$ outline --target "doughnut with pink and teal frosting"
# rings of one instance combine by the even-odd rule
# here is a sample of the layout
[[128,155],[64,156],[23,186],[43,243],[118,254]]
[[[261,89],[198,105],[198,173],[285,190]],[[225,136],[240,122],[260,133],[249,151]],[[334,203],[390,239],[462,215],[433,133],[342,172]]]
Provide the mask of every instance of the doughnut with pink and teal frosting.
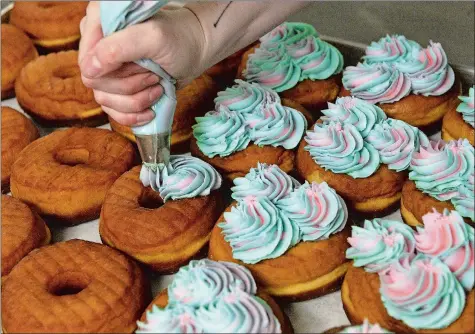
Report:
[[415,329],[442,329],[447,327],[459,318],[465,307],[467,294],[473,289],[475,272],[474,265],[474,229],[465,223],[461,215],[456,211],[444,210],[441,214],[435,210],[423,216],[424,227],[418,227],[416,232],[402,222],[378,219],[371,221],[365,221],[364,227],[353,226],[352,235],[348,240],[351,246],[347,251],[347,257],[354,260],[354,266],[363,267],[365,271],[379,274],[381,299],[389,315]]
[[475,86],[472,86],[469,90],[469,92],[467,96],[460,96],[459,98],[461,101],[456,110],[457,112],[461,114],[464,121],[470,125],[474,128],[475,128]]

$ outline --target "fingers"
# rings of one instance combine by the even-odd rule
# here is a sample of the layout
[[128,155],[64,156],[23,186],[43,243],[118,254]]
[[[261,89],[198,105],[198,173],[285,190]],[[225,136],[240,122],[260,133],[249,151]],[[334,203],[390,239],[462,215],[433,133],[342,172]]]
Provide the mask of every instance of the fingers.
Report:
[[107,77],[96,79],[91,79],[84,77],[82,77],[83,82],[87,87],[113,94],[130,95],[135,94],[149,87],[157,84],[161,80],[158,76],[151,72],[143,73],[137,74],[122,78],[123,77]]
[[92,1],[88,4],[86,15],[81,21],[80,27],[81,35],[78,58],[78,63],[80,64],[87,53],[93,49],[96,44],[103,36],[101,25],[100,18],[99,2]]
[[107,107],[101,108],[112,118],[117,122],[123,125],[130,126],[138,126],[146,124],[150,122],[155,116],[154,112],[150,109],[144,110],[138,113],[123,113]]
[[152,57],[152,44],[150,41],[157,41],[157,35],[158,29],[154,29],[150,21],[145,23],[134,25],[126,28],[100,40],[91,51],[86,54],[80,65],[83,75],[88,78],[97,78],[113,71],[119,68],[125,63],[132,62],[142,58],[148,58]]
[[96,102],[103,106],[110,108],[123,113],[138,113],[148,108],[163,95],[163,87],[157,84],[137,93],[130,95],[123,95],[107,93],[99,90],[94,90],[94,94]]

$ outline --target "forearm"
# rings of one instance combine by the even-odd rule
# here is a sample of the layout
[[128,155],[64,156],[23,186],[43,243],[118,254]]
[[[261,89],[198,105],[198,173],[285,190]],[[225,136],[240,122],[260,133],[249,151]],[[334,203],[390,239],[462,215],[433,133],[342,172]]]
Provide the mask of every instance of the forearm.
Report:
[[202,1],[189,3],[185,6],[194,13],[201,24],[204,35],[204,46],[201,60],[204,66],[208,67],[216,63],[242,48],[257,40],[260,37],[284,21],[291,14],[306,6],[308,2],[302,1],[280,0],[272,1]]

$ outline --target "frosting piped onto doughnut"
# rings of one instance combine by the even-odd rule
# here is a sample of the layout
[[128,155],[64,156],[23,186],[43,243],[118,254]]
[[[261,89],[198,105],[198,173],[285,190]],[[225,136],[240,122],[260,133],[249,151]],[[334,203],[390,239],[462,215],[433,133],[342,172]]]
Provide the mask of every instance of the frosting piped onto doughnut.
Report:
[[474,220],[473,204],[469,203],[470,199],[473,203],[473,176],[475,165],[474,149],[465,138],[459,140],[446,143],[442,140],[430,142],[429,146],[425,147],[421,146],[419,151],[414,153],[411,161],[410,168],[409,179],[414,181],[418,189],[440,201],[445,201],[450,200],[453,204],[461,207],[460,213],[463,217],[467,217]]
[[347,327],[338,333],[344,334],[359,333],[377,334],[386,333],[393,333],[383,328],[378,324],[370,324],[367,318],[366,320],[366,317],[361,325],[351,326]]
[[326,169],[339,174],[344,173],[356,178],[364,178],[370,176],[379,168],[380,158],[377,150],[370,144],[364,141],[356,127],[350,124],[332,122],[325,124],[316,123],[313,130],[308,131],[305,140],[308,144],[305,148],[317,164]]
[[427,147],[429,144],[429,140],[425,134],[417,128],[410,125],[402,121],[394,119],[388,119],[378,124],[377,123],[366,138],[366,141],[374,146],[379,153],[382,163],[387,164],[389,169],[399,171],[406,170],[410,164],[413,152],[418,151],[421,146]]
[[256,284],[249,271],[240,265],[203,259],[199,261],[191,261],[189,265],[182,268],[175,277],[169,289],[169,303],[164,309],[153,305],[151,310],[146,312],[146,322],[138,321],[138,333],[281,333],[281,325],[266,302],[255,295],[256,291]]
[[474,286],[475,269],[474,268],[474,229],[465,223],[463,219],[457,211],[450,211],[446,210],[442,213],[437,212],[434,208],[434,211],[426,214],[422,217],[424,225],[423,227],[417,227],[417,233],[415,234],[416,246],[417,251],[431,257],[437,257],[446,264],[458,279],[466,291],[470,291]]
[[404,62],[411,58],[413,50],[421,51],[422,47],[417,42],[408,39],[404,36],[395,34],[397,35],[387,35],[381,38],[376,42],[373,41],[366,49],[365,56],[362,57],[365,63],[371,64],[376,63],[381,63]]
[[171,156],[169,166],[160,170],[153,166],[149,166],[143,163],[140,175],[140,179],[145,187],[150,186],[153,190],[158,191],[165,202],[170,199],[174,200],[209,195],[212,191],[221,188],[222,179],[219,173],[210,165],[200,159],[189,156],[181,155]]
[[459,99],[462,101],[458,106],[456,110],[461,114],[465,122],[469,124],[473,127],[475,128],[475,86],[472,86],[469,90],[469,95],[467,96],[459,96]]
[[360,99],[352,97],[340,97],[336,99],[335,103],[328,103],[328,109],[322,110],[323,115],[320,119],[325,123],[328,123],[334,121],[351,124],[355,126],[361,134],[363,138],[367,137],[369,133],[377,123],[378,124],[387,119],[386,115],[382,109],[375,105]]
[[343,68],[343,57],[339,50],[332,45],[320,39],[314,28],[308,24],[297,22],[285,22],[261,38],[261,44],[249,57],[243,75],[249,82],[257,82],[262,85],[273,89],[278,93],[294,87],[299,82],[307,79],[314,80],[323,80],[341,72]]
[[411,261],[407,260],[393,265],[385,275],[380,275],[381,285],[380,289],[382,301],[389,315],[396,319],[401,320],[414,329],[440,329],[445,328],[459,318],[464,309],[466,301],[464,289],[446,265],[437,258],[430,258],[420,254]]
[[294,149],[299,143],[307,127],[307,122],[305,118],[299,111],[282,105],[280,99],[276,93],[257,84],[253,84],[240,80],[236,80],[236,85],[218,94],[215,110],[209,112],[203,117],[196,117],[197,122],[193,127],[193,134],[196,139],[199,149],[207,156],[211,158],[215,156],[225,157],[239,151],[246,149],[251,142],[259,146],[271,146],[276,147],[280,146],[286,149]]
[[339,195],[325,183],[320,184],[316,183],[302,185],[284,172],[276,165],[259,164],[257,168],[253,168],[245,177],[235,179],[232,196],[238,203],[228,212],[224,212],[224,221],[218,224],[226,241],[230,244],[234,258],[250,264],[258,263],[263,260],[279,257],[300,241],[315,241],[327,239],[332,235],[343,230],[346,224],[348,216],[346,205]]
[[353,265],[357,267],[362,267],[369,272],[384,272],[394,263],[399,261],[407,257],[410,258],[414,257],[414,253],[416,246],[416,242],[413,230],[407,225],[398,221],[382,219],[375,219],[371,221],[367,219],[364,223],[364,227],[352,226],[352,236],[348,238],[348,242],[351,246],[346,252],[347,258],[354,260]]

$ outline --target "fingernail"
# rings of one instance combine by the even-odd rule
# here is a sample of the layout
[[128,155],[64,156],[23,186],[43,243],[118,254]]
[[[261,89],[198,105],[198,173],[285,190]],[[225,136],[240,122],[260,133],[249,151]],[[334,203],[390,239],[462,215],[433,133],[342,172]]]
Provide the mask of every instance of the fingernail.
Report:
[[83,67],[83,71],[84,75],[88,77],[93,78],[100,74],[102,68],[101,64],[96,56],[93,56],[85,59],[86,63]]
[[137,124],[138,126],[146,124],[150,122],[155,116],[154,112],[151,110],[147,110],[147,111],[140,113],[137,116]]
[[163,90],[161,85],[156,85],[151,88],[150,87],[149,94],[149,100],[152,102],[154,102],[158,100],[158,99],[162,94],[162,92]]
[[152,73],[149,75],[148,75],[144,81],[145,82],[145,86],[150,86],[158,83],[160,79],[156,74]]

